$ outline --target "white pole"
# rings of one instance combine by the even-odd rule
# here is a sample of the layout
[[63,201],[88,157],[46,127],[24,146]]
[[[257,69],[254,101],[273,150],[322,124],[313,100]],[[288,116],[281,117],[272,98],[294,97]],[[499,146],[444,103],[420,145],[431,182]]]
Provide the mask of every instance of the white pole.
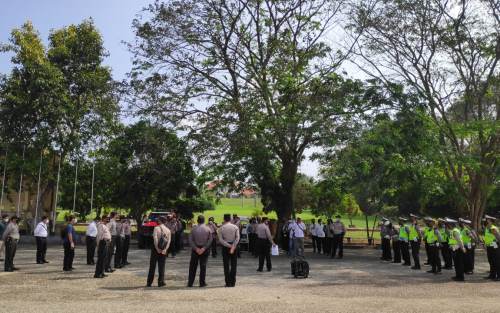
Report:
[[19,218],[20,212],[21,194],[22,190],[23,174],[24,165],[25,151],[25,145],[23,145],[22,160],[21,173],[20,177],[20,181],[18,190],[18,194],[17,211],[17,215]]
[[79,161],[77,157],[75,169],[74,191],[73,196],[73,205],[71,215],[75,211],[76,201],[77,182],[78,174],[78,165]]
[[58,200],[58,194],[60,178],[61,164],[61,160],[62,156],[60,155],[59,154],[58,168],[56,185],[55,198],[55,200],[53,210],[53,217],[52,230],[53,234],[55,232],[56,218],[56,212]]
[[40,192],[41,174],[43,158],[43,148],[40,153],[40,160],[38,176],[37,191],[36,201],[35,214],[34,221],[34,225],[37,225],[38,219],[38,212],[39,206]]
[[4,190],[5,186],[6,172],[7,164],[8,152],[8,148],[6,148],[4,164],[2,182],[2,186],[0,196],[0,215],[1,215],[3,207]]
[[94,189],[95,170],[95,159],[93,162],[92,170],[92,174],[91,191],[90,208],[90,213],[92,213],[93,207]]

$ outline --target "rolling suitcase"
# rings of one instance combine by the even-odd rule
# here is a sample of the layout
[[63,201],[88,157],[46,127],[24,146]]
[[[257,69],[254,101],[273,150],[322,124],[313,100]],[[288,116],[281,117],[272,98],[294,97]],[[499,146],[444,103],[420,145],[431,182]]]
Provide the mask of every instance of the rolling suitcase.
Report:
[[291,262],[291,272],[293,277],[294,275],[294,278],[307,278],[309,274],[309,267],[308,262],[303,259],[293,259]]

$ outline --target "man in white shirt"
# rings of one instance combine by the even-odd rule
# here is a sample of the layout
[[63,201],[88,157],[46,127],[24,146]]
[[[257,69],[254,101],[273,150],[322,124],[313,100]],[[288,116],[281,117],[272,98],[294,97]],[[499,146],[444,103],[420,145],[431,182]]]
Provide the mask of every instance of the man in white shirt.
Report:
[[292,227],[291,232],[294,243],[294,250],[293,257],[298,256],[303,257],[304,255],[304,236],[306,229],[306,227],[302,221],[300,217],[298,217],[296,221],[292,225]]
[[320,255],[322,251],[322,247],[324,247],[325,235],[324,226],[321,219],[318,219],[318,222],[315,227],[315,233],[317,238],[316,241],[317,251]]
[[50,263],[45,259],[47,248],[47,238],[48,234],[47,227],[49,220],[47,216],[43,216],[41,220],[36,227],[34,231],[34,235],[36,240],[37,249],[36,258],[36,263],[39,264]]
[[[313,249],[313,253],[316,253],[317,249],[317,242],[316,227],[317,225],[315,219],[312,219],[308,229],[309,233],[311,236]],[[320,251],[320,248],[319,249]]]
[[94,259],[97,242],[96,238],[98,233],[97,222],[100,219],[97,217],[92,221],[91,221],[87,228],[86,235],[87,260],[87,265],[95,265]]

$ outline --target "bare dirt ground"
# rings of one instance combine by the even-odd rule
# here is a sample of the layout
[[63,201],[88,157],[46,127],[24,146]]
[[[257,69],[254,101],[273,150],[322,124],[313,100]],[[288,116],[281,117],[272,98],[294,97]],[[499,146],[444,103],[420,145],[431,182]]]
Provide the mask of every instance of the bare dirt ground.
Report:
[[400,265],[379,261],[379,252],[373,249],[346,250],[344,260],[332,260],[318,255],[307,254],[312,273],[308,279],[293,279],[290,275],[289,261],[286,256],[273,257],[273,272],[256,273],[257,260],[244,253],[238,264],[237,287],[224,289],[222,258],[210,259],[207,277],[208,288],[186,288],[189,257],[188,251],[184,251],[174,259],[169,257],[166,268],[167,286],[163,288],[145,288],[146,274],[149,262],[149,251],[132,248],[129,261],[133,264],[124,269],[118,270],[105,279],[92,279],[94,267],[85,265],[85,247],[77,247],[75,262],[76,270],[69,274],[62,272],[62,249],[58,246],[49,246],[48,255],[49,265],[35,265],[35,247],[23,245],[18,252],[14,263],[21,271],[12,273],[0,272],[0,312],[219,312],[395,312],[399,313],[412,312],[487,312],[500,313],[500,282],[489,282],[482,279],[487,268],[486,258],[483,252],[477,254],[476,274],[466,277],[467,283],[450,282],[453,271],[447,271],[438,276],[426,273],[427,267],[420,271],[414,271]]

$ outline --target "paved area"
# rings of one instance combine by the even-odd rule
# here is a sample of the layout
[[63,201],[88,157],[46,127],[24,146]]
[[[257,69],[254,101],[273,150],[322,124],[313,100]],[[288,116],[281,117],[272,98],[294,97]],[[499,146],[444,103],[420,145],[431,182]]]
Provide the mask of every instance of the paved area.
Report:
[[69,274],[62,272],[62,248],[50,245],[48,253],[49,265],[38,265],[34,263],[35,251],[34,246],[22,246],[18,252],[15,264],[21,271],[12,273],[0,272],[0,312],[203,312],[365,312],[412,312],[465,312],[500,312],[500,282],[489,282],[482,279],[487,268],[485,255],[481,251],[477,257],[476,275],[466,277],[467,283],[450,282],[453,271],[447,271],[438,276],[419,271],[413,271],[400,265],[379,261],[379,252],[373,249],[346,250],[344,260],[333,260],[311,254],[307,255],[311,269],[310,279],[293,279],[290,275],[289,261],[285,256],[273,257],[273,272],[256,273],[256,259],[245,255],[239,261],[237,287],[224,289],[224,284],[221,258],[209,259],[207,288],[186,288],[189,254],[184,250],[176,259],[168,258],[166,268],[167,286],[163,288],[145,288],[146,275],[149,259],[149,251],[132,248],[129,261],[133,264],[125,269],[118,270],[105,279],[92,279],[94,267],[85,265],[85,247],[77,247],[75,263],[76,271]]

